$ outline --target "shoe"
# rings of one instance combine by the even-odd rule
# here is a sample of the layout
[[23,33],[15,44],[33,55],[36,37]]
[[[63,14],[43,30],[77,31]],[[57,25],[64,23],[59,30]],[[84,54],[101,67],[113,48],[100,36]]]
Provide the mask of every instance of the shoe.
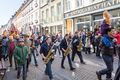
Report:
[[69,70],[73,71],[77,68],[72,68]]
[[17,70],[17,67],[15,67],[15,70]]
[[98,80],[102,80],[101,77],[100,73],[97,71],[96,72],[96,73]]
[[21,78],[20,77],[20,75],[17,75],[17,79]]
[[35,64],[36,67],[38,67],[38,64]]
[[12,65],[9,66],[12,67]]
[[81,62],[81,64],[87,64],[85,62]]
[[63,69],[65,69],[65,67],[63,66],[60,67]]

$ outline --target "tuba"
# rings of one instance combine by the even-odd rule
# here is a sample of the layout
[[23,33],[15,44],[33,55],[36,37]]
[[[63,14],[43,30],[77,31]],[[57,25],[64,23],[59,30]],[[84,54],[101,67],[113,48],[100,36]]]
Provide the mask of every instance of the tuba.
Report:
[[82,40],[80,38],[79,43],[79,44],[77,48],[77,51],[81,51],[83,44],[82,45]]
[[43,60],[46,65],[51,59],[54,59],[54,49],[53,51],[54,44],[49,51],[48,54],[44,60]]
[[70,44],[69,44],[66,50],[66,52],[64,52],[64,54],[65,58],[69,53],[70,55],[70,53],[72,50]]

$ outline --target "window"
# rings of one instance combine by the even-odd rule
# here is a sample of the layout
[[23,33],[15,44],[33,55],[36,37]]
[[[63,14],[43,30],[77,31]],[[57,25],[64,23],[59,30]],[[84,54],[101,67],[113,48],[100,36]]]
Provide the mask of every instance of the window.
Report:
[[62,13],[61,10],[61,3],[58,3],[57,6],[57,19],[58,21],[62,19],[61,16],[62,18],[61,13]]
[[33,13],[31,16],[31,23],[33,19]]
[[42,11],[42,20],[44,23],[44,11]]
[[49,9],[46,9],[46,21],[48,24],[49,20],[49,16],[48,18],[49,13]]
[[55,21],[54,20],[54,13],[55,15],[54,10],[54,6],[52,6],[51,9],[51,22]]
[[38,14],[36,11],[35,16],[36,21],[37,20]]
[[70,5],[71,7],[70,3],[70,0],[66,0],[66,10],[70,10],[71,9]]
[[76,6],[78,7],[83,5],[83,0],[76,0]]

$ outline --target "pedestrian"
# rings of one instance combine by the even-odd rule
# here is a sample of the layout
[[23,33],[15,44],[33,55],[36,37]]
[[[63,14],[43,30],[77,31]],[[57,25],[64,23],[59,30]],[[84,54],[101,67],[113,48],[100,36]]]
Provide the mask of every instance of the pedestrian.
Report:
[[31,47],[30,45],[31,49],[31,55],[33,55],[35,65],[37,68],[38,65],[36,57],[35,53],[36,55],[35,50],[35,37],[33,36],[32,35],[30,41],[31,39]]
[[112,76],[113,66],[113,61],[114,47],[114,40],[112,36],[111,38],[112,34],[112,30],[113,29],[109,28],[105,30],[105,34],[103,35],[101,45],[101,49],[102,57],[105,63],[107,68],[103,69],[104,70],[96,71],[96,72],[98,79],[98,80],[102,80],[102,75],[105,75],[106,73],[106,80],[112,80]]
[[83,43],[82,45],[82,40],[79,36],[78,32],[76,31],[72,39],[72,58],[71,58],[73,62],[76,54],[77,54],[80,60],[81,64],[85,64],[84,59],[83,61],[83,57],[81,53],[81,49],[79,52],[78,48],[80,45],[82,50]]
[[12,65],[13,54],[15,47],[15,43],[13,37],[14,36],[9,36],[8,49],[8,53],[10,66],[11,68],[13,64]]
[[3,36],[2,40],[2,44],[3,56],[4,60],[6,60],[8,56],[8,51],[7,53],[8,49],[7,51],[8,47],[8,39],[6,35],[4,36]]
[[116,43],[118,58],[119,56],[118,66],[120,66],[120,25],[118,25],[116,29],[115,34],[113,35],[116,39]]
[[89,32],[88,32],[86,37],[85,48],[85,53],[87,54],[91,54],[91,45]]
[[[52,41],[50,37],[48,37],[44,40],[46,41],[41,45],[40,53],[41,55],[43,60],[47,58],[46,57],[51,49],[51,43]],[[53,80],[52,67],[51,69],[52,62],[52,58],[51,61],[50,59],[46,65],[46,68],[44,72],[45,72],[45,75],[48,75],[50,80]]]
[[61,42],[60,44],[60,48],[62,52],[63,58],[62,56],[61,67],[63,69],[65,69],[64,64],[65,59],[67,56],[70,68],[71,71],[75,70],[75,68],[73,68],[72,62],[70,56],[70,52],[69,54],[65,56],[65,54],[67,50],[68,47],[70,47],[69,44],[70,46],[69,39],[69,35],[67,33],[64,38]]
[[29,71],[29,67],[31,60],[31,49],[30,45],[31,47],[31,42],[29,38],[29,35],[27,34],[25,34],[24,39],[25,46],[28,47],[28,51],[27,62],[27,73]]
[[24,39],[22,38],[20,38],[19,41],[18,45],[16,46],[14,52],[14,56],[17,61],[18,68],[17,69],[17,79],[21,78],[20,77],[21,71],[22,69],[23,76],[22,74],[23,80],[26,80],[27,75],[26,66],[28,53],[28,47],[26,47],[24,43]]
[[1,62],[3,57],[2,54],[2,39],[0,37],[0,60]]

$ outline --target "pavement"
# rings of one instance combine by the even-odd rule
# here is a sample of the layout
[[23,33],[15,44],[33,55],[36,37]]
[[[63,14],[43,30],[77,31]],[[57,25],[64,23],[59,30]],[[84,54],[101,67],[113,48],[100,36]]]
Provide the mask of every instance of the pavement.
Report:
[[[106,67],[102,59],[96,57],[95,54],[86,54],[82,53],[83,55],[84,60],[86,63],[85,65],[80,63],[78,58],[76,54],[75,62],[73,62],[73,66],[77,69],[74,71],[70,71],[68,62],[67,57],[64,64],[65,65],[65,69],[61,69],[60,65],[61,63],[61,57],[57,54],[53,63],[52,66],[53,75],[55,80],[97,80],[96,73],[94,73],[98,70],[100,70]],[[43,64],[40,54],[37,58],[38,64],[40,66],[36,67],[34,66],[34,62],[32,57],[32,63],[31,61],[30,67],[27,78],[27,80],[49,80],[48,77],[49,76],[44,75],[44,71],[45,67],[44,62]],[[16,77],[16,73],[17,73],[14,68],[14,67],[12,68],[8,67],[7,72],[6,76],[5,76],[4,80],[22,80],[22,78],[18,79]],[[117,68],[118,58],[115,57],[114,64],[114,68],[113,75],[114,77]],[[105,80],[105,76],[103,76],[103,80]],[[8,66],[8,62],[6,62],[7,66]]]

